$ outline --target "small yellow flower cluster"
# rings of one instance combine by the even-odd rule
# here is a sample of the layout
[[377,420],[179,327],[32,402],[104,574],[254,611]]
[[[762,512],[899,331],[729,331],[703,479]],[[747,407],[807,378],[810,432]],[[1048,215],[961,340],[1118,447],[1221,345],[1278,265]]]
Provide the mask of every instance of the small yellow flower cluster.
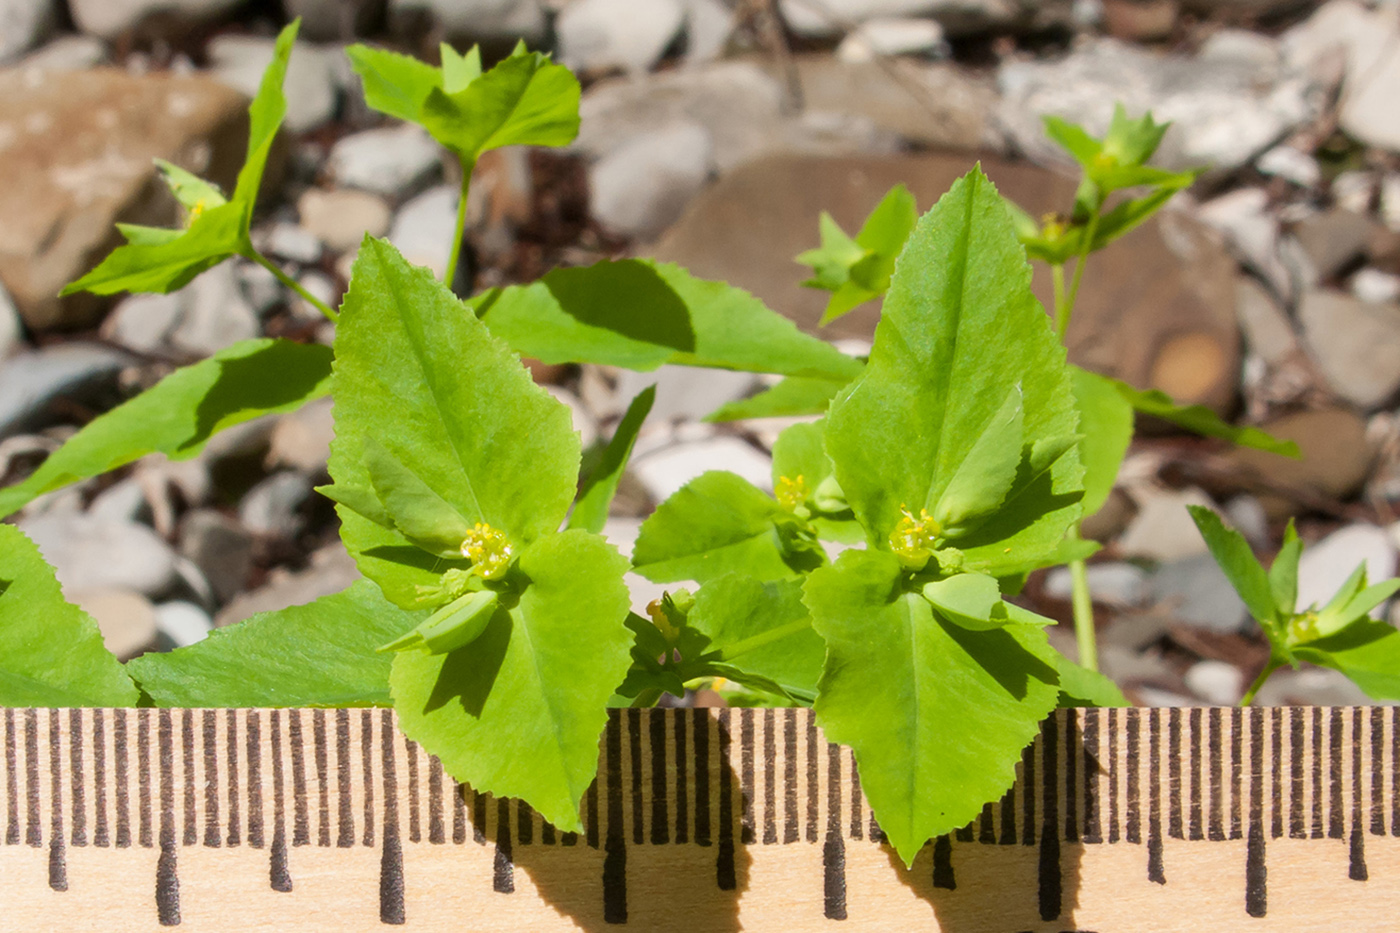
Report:
[[921,509],[917,518],[905,505],[900,506],[902,517],[889,537],[890,548],[903,564],[914,569],[921,569],[932,555],[932,551],[942,532],[941,526],[925,509]]
[[799,474],[795,479],[784,476],[780,477],[775,491],[777,500],[782,507],[789,511],[794,511],[804,503],[808,497],[809,492],[804,477]]
[[478,522],[463,541],[461,547],[461,554],[473,563],[472,570],[484,579],[491,580],[499,579],[508,569],[513,557],[513,547],[504,533],[485,523]]

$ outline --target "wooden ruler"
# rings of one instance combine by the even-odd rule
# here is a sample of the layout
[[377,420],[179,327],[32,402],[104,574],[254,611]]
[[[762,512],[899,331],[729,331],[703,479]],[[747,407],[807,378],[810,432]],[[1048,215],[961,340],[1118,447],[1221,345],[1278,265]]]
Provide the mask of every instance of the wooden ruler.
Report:
[[0,716],[4,753],[0,798],[0,931],[142,931],[177,926],[196,931],[361,931],[394,926],[445,931],[601,930],[614,925],[682,931],[862,929],[1008,933],[1025,931],[1400,930],[1400,710],[1393,708],[1060,710],[1022,758],[1016,785],[968,826],[927,845],[909,871],[893,857],[863,797],[850,749],[827,743],[806,710],[658,710],[613,712],[602,739],[599,778],[585,796],[583,833],[561,833],[521,803],[477,794],[445,777],[438,761],[404,738],[387,710],[4,709]]

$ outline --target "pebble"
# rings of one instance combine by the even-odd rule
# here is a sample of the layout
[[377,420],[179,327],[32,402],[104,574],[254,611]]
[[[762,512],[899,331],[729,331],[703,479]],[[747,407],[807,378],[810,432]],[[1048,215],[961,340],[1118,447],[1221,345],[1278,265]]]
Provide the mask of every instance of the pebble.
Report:
[[[1262,451],[1240,447],[1233,448],[1223,455],[1226,470],[1247,477],[1255,474],[1271,487],[1280,489],[1299,488],[1333,498],[1347,498],[1359,489],[1369,472],[1375,453],[1367,439],[1365,423],[1355,412],[1342,408],[1322,408],[1283,416],[1263,422],[1259,427],[1279,439],[1296,441],[1303,456],[1297,460]],[[1272,518],[1279,518],[1297,511],[1296,506],[1278,496],[1260,493],[1259,499]]]
[[1293,233],[1310,265],[1307,277],[1312,283],[1332,280],[1365,255],[1374,230],[1374,224],[1366,215],[1338,209],[1334,209],[1308,218],[1297,225]]
[[1268,547],[1270,540],[1267,512],[1257,497],[1247,494],[1243,494],[1234,497],[1226,502],[1222,510],[1227,523],[1241,533],[1251,545],[1262,550]]
[[1152,598],[1160,610],[1181,622],[1211,631],[1225,634],[1238,632],[1250,622],[1247,608],[1211,555],[1203,554],[1162,564],[1152,576],[1150,586]]
[[373,193],[348,188],[330,191],[312,188],[302,194],[296,203],[301,226],[333,252],[347,252],[357,249],[365,236],[382,237],[388,232],[392,218],[392,212],[383,198]]
[[431,189],[413,198],[400,209],[391,227],[388,238],[409,263],[428,267],[438,279],[442,279],[455,230],[459,192],[454,186],[442,185]]
[[1205,553],[1208,549],[1185,506],[1192,505],[1214,508],[1208,496],[1199,489],[1190,488],[1183,490],[1130,490],[1140,508],[1118,542],[1120,554],[1126,557],[1139,557],[1162,562],[1175,561]]
[[723,56],[737,21],[736,9],[724,0],[685,0],[686,18],[685,30],[686,46],[684,57],[686,65],[693,66],[716,60]]
[[180,524],[179,553],[197,565],[219,602],[227,602],[244,589],[252,565],[254,536],[236,520],[214,509],[195,509],[185,515]]
[[73,591],[69,599],[95,619],[102,634],[106,648],[124,662],[155,647],[159,632],[154,608],[148,599],[137,592],[114,585]]
[[1287,145],[1283,145],[1267,150],[1256,160],[1255,167],[1262,174],[1281,178],[1301,187],[1310,188],[1318,185],[1321,180],[1321,171],[1316,159],[1309,154]]
[[[334,117],[338,105],[339,91],[337,74],[340,51],[296,42],[289,60],[284,85],[287,106],[284,127],[293,133],[302,133],[327,123]],[[273,58],[275,39],[255,36],[228,34],[215,37],[207,44],[206,51],[214,77],[251,98],[256,94],[264,72]]]
[[572,70],[585,73],[619,69],[632,74],[644,73],[654,66],[681,30],[686,18],[685,5],[679,0],[571,0],[554,22],[561,62]]
[[1257,273],[1285,301],[1291,301],[1299,287],[1294,273],[1284,262],[1280,255],[1280,228],[1278,220],[1270,210],[1268,193],[1260,188],[1241,188],[1213,199],[1199,206],[1196,213],[1198,219],[1221,233],[1232,250],[1243,263]]
[[255,233],[255,245],[259,250],[276,258],[305,265],[314,264],[320,260],[322,252],[322,241],[313,233],[301,226],[285,221],[276,221]]
[[367,130],[345,136],[332,146],[327,162],[327,171],[338,185],[364,190],[393,199],[400,199],[412,195],[441,174],[442,150],[426,131],[412,124]]
[[573,430],[579,434],[582,448],[586,450],[599,440],[600,433],[597,420],[580,399],[570,391],[557,385],[546,385],[546,390],[558,401],[566,405],[571,412]]
[[727,470],[737,474],[762,490],[772,492],[771,459],[737,437],[719,436],[707,440],[673,445],[633,459],[630,470],[642,484],[653,501],[661,503],[691,480],[710,470]]
[[213,628],[213,623],[209,615],[201,607],[186,601],[174,601],[157,605],[154,610],[156,626],[161,634],[177,647],[186,647],[203,640]]
[[266,463],[270,469],[288,467],[310,475],[324,475],[329,455],[329,446],[334,437],[334,422],[331,397],[316,399],[281,417],[271,433]]
[[238,511],[240,523],[254,535],[295,539],[305,527],[306,519],[302,513],[303,507],[312,494],[313,482],[303,474],[293,471],[281,471],[256,484],[241,500]]
[[1298,315],[1304,338],[1328,383],[1340,396],[1365,410],[1374,410],[1389,401],[1400,387],[1400,356],[1394,349],[1400,342],[1400,307],[1392,303],[1368,303],[1342,291],[1315,290],[1302,295]]
[[239,0],[68,0],[67,5],[75,26],[83,33],[110,40],[132,30],[153,14],[164,11],[175,14],[173,18],[186,29],[199,23],[218,19],[239,5]]
[[223,263],[198,276],[177,294],[182,307],[180,319],[169,335],[169,342],[174,348],[202,356],[211,355],[235,343],[261,336],[261,327],[256,310],[246,299],[240,287],[235,270],[230,264]]
[[9,358],[0,369],[0,437],[39,427],[51,422],[50,404],[59,397],[78,404],[112,397],[118,374],[133,362],[127,354],[104,346],[76,341],[38,350],[22,352]]
[[[341,290],[330,276],[313,269],[302,273],[298,278],[299,284],[311,295],[330,307],[335,308],[341,294]],[[327,321],[321,309],[299,295],[294,295],[290,306],[294,317],[303,322],[316,323]]]
[[238,259],[231,262],[238,283],[238,287],[244,299],[257,315],[261,317],[286,299],[285,288],[271,271],[258,264],[246,260]]
[[47,72],[81,71],[108,63],[108,48],[105,42],[93,36],[68,34],[55,37],[17,63],[26,73]]
[[[1089,588],[1095,603],[1111,606],[1140,606],[1148,600],[1148,572],[1136,565],[1124,562],[1092,563],[1086,568]],[[1045,596],[1068,602],[1072,599],[1072,578],[1068,567],[1055,567],[1048,572],[1043,582]]]
[[425,12],[445,35],[471,42],[489,40],[497,41],[523,39],[533,47],[546,37],[547,21],[544,6],[539,0],[388,0],[389,17],[391,22]]
[[862,22],[840,42],[835,53],[839,60],[849,63],[863,63],[890,56],[913,55],[943,59],[952,53],[945,37],[943,27],[933,19],[877,18]]
[[1,283],[0,286],[0,361],[9,358],[23,347],[23,327],[20,317],[12,299]]
[[1400,301],[1400,276],[1370,267],[1364,267],[1356,272],[1349,281],[1348,285],[1352,295],[1362,302],[1377,304],[1395,303]]
[[[1357,213],[1365,213],[1369,211],[1377,189],[1377,181],[1374,173],[1362,170],[1350,170],[1339,173],[1331,182],[1330,191],[1335,207]],[[1382,218],[1391,229],[1396,229],[1385,209],[1382,201]],[[1400,222],[1400,210],[1395,216]],[[1400,187],[1397,187],[1397,195],[1400,195]]]
[[[1319,608],[1327,603],[1358,566],[1365,562],[1369,584],[1378,583],[1395,576],[1397,557],[1396,546],[1387,530],[1369,524],[1357,523],[1339,529],[1320,541],[1305,548],[1299,561],[1297,606],[1300,610],[1316,604]],[[1374,618],[1382,618],[1383,606],[1371,612]]]
[[147,526],[126,521],[104,521],[88,515],[50,512],[22,520],[20,527],[37,545],[45,558],[54,568],[59,581],[68,593],[113,587],[130,589],[148,596],[155,596],[167,590],[176,580],[175,555],[169,546]]
[[1236,315],[1249,349],[1263,359],[1267,365],[1277,367],[1299,354],[1300,346],[1289,317],[1269,292],[1254,277],[1241,275],[1236,282]]
[[1326,668],[1304,666],[1300,671],[1286,668],[1275,671],[1255,695],[1255,705],[1263,707],[1282,706],[1306,706],[1341,707],[1391,704],[1370,698],[1342,673]]
[[133,294],[121,299],[103,321],[99,332],[104,339],[138,353],[152,353],[160,350],[166,346],[171,332],[182,317],[182,302],[178,294],[167,294]]
[[288,19],[301,18],[300,38],[318,41],[343,41],[372,29],[383,14],[385,5],[384,0],[282,0],[282,7]]
[[709,132],[696,123],[677,123],[634,138],[606,155],[589,169],[590,207],[595,218],[612,231],[627,237],[648,240],[654,239],[675,221],[709,178],[713,161],[713,146]]
[[358,569],[341,543],[337,541],[313,552],[306,570],[290,572],[283,568],[274,569],[265,584],[257,589],[241,594],[219,612],[214,619],[216,627],[228,626],[258,613],[276,611],[290,606],[307,604],[320,597],[342,591],[361,576]]
[[[633,572],[623,575],[631,597],[633,611],[645,617],[647,604],[659,598],[666,592],[685,587],[686,583],[673,583],[661,584],[655,583]],[[630,557],[642,524],[642,519],[609,516],[602,531],[603,536],[621,552],[624,557]],[[692,592],[696,588],[690,585]]]
[[150,508],[143,483],[135,476],[130,476],[113,484],[94,497],[88,507],[87,513],[95,519],[104,522],[139,522],[149,518]]
[[0,63],[8,63],[41,41],[53,26],[55,17],[55,4],[49,0],[0,0]]
[[1214,706],[1232,706],[1238,702],[1246,686],[1243,673],[1235,665],[1222,661],[1207,659],[1193,664],[1183,676],[1185,686],[1204,701]]
[[748,397],[761,387],[755,374],[735,371],[706,369],[666,364],[651,372],[620,371],[613,391],[616,405],[624,410],[633,398],[651,384],[657,387],[656,399],[646,421],[649,426],[676,421],[698,421],[724,404]]

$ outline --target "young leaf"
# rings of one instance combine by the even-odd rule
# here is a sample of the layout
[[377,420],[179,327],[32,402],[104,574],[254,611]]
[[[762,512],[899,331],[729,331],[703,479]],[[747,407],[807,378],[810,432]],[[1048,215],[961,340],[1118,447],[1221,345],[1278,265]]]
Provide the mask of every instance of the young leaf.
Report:
[[903,591],[901,566],[893,555],[878,551],[847,551],[834,564],[811,573],[803,598],[812,614],[813,626],[827,643],[828,653],[814,710],[828,740],[850,745],[855,751],[863,789],[885,833],[907,866],[927,839],[967,824],[988,800],[995,800],[1013,781],[1021,750],[1035,737],[1039,723],[1055,706],[1059,691],[1056,671],[1027,647],[1045,644],[1045,635],[1033,626],[1013,625],[977,633],[940,619],[922,595]]
[[815,696],[825,654],[825,644],[812,628],[810,616],[802,600],[802,582],[795,579],[765,582],[743,573],[729,573],[710,580],[696,592],[694,606],[689,612],[688,625],[709,640],[705,652],[718,654],[718,660],[742,674],[736,678],[730,673],[731,680],[756,675],[778,685],[786,695],[810,703]]
[[35,706],[58,707],[89,706],[131,706],[137,703],[138,691],[104,643],[96,622],[79,608],[65,601],[53,572],[34,545],[17,527],[0,523],[0,706]]
[[1155,124],[1150,111],[1135,119],[1130,119],[1123,104],[1117,103],[1102,145],[1102,153],[1117,165],[1134,167],[1143,165],[1155,152],[1171,123]]
[[1085,492],[1082,507],[1085,515],[1092,515],[1102,507],[1112,490],[1133,434],[1133,409],[1118,391],[1112,381],[1076,366],[1071,366],[1072,386],[1079,415],[1080,432],[1079,453],[1085,470],[1084,479]]
[[604,261],[589,267],[554,269],[534,284],[493,290],[470,301],[490,330],[520,353],[549,363],[584,362],[648,371],[667,363],[832,379],[850,379],[861,370],[861,362],[808,335],[746,292],[723,283],[694,278],[678,266],[646,260]]
[[1091,166],[1102,150],[1102,143],[1093,137],[1080,126],[1056,116],[1044,116],[1043,121],[1047,135],[1064,149],[1084,168]]
[[797,520],[766,494],[735,474],[713,470],[698,477],[662,503],[641,527],[632,558],[635,571],[655,583],[693,580],[703,583],[724,573],[743,572],[764,581],[788,578],[822,563],[821,551],[799,550],[794,552],[786,546],[778,526]]
[[[364,89],[365,101],[372,109],[409,122],[421,124],[423,105],[432,90],[444,86],[444,72],[410,56],[357,44],[346,47],[346,52],[352,68],[361,79]],[[462,71],[454,69],[454,79],[460,77]]]
[[803,252],[796,257],[797,262],[812,268],[814,276],[803,285],[835,292],[848,282],[850,268],[866,256],[866,251],[846,233],[829,213],[823,211],[819,216],[820,247]]
[[152,388],[87,423],[23,482],[0,490],[0,518],[13,513],[38,496],[84,478],[98,475],[157,451],[179,460],[196,455],[213,435],[226,428],[266,414],[291,411],[329,391],[332,349],[318,344],[303,345],[284,340],[259,339],[237,343],[200,362],[175,370]]
[[461,548],[472,527],[453,506],[371,434],[362,438],[366,468],[372,486],[394,528],[419,547],[444,557],[458,558],[462,556]]
[[724,404],[702,420],[710,422],[725,422],[752,418],[775,417],[789,417],[825,414],[831,400],[850,380],[790,376],[773,386],[749,398]]
[[389,683],[403,732],[438,755],[448,773],[480,792],[523,797],[548,820],[564,831],[582,831],[578,807],[596,771],[599,735],[607,719],[605,704],[629,671],[631,636],[622,621],[628,616],[629,593],[621,577],[628,563],[601,538],[576,529],[541,538],[520,554],[520,569],[530,581],[515,607],[498,611],[482,634],[467,647],[443,655],[411,650],[395,654]]
[[440,44],[442,80],[441,87],[449,96],[463,90],[483,73],[479,46],[473,46],[466,55],[459,55],[452,46],[444,42]]
[[612,500],[629,459],[638,434],[654,402],[655,385],[645,389],[633,399],[592,473],[583,484],[569,521],[569,527],[600,533],[605,525]]
[[820,323],[824,325],[885,292],[896,260],[917,221],[918,213],[915,199],[904,185],[897,185],[885,196],[868,217],[854,240],[848,237],[825,211],[820,218],[821,247],[799,254],[797,262],[813,267],[814,277],[804,285],[834,292]]
[[984,518],[1001,506],[1015,479],[1022,456],[1024,433],[1024,412],[1020,387],[1016,385],[979,435],[963,461],[952,474],[933,511],[934,520],[942,527],[943,535],[951,539],[961,538]]
[[379,646],[412,628],[428,615],[423,611],[403,611],[387,601],[371,581],[360,579],[345,590],[302,605],[256,615],[236,625],[214,630],[205,640],[169,653],[149,653],[127,663],[127,670],[158,705],[174,707],[302,707],[388,706],[390,657],[375,651]]
[[1343,673],[1372,698],[1379,700],[1400,700],[1400,632],[1387,623],[1363,619],[1329,638],[1295,647],[1292,651],[1296,657]]
[[780,502],[785,508],[803,509],[820,538],[854,545],[864,540],[864,531],[856,521],[835,480],[833,466],[824,449],[824,425],[820,422],[792,424],[781,433],[773,447],[772,480]]
[[[1009,620],[996,579],[983,574],[963,573],[925,584],[921,592],[942,617],[974,631],[983,631],[1004,626]],[[1048,624],[1053,621],[1024,611],[1022,618],[1034,618],[1038,624]]]
[[[389,243],[368,239],[361,247],[337,331],[333,382],[337,434],[328,468],[338,490],[371,489],[364,440],[371,437],[403,459],[411,456],[412,471],[470,526],[480,522],[505,535],[516,549],[559,528],[573,499],[581,450],[566,408],[535,384],[520,363],[428,270],[410,266]],[[416,605],[417,587],[436,580],[433,558],[400,535],[342,506],[342,536],[365,575],[379,582],[391,600],[404,607]]]
[[1264,623],[1278,619],[1279,611],[1274,601],[1269,577],[1240,533],[1225,526],[1216,513],[1202,506],[1187,506],[1213,557],[1242,599],[1253,616]]
[[1298,566],[1302,550],[1302,543],[1290,518],[1284,534],[1282,545],[1269,570],[1270,592],[1281,619],[1291,616],[1296,612]]
[[907,244],[887,295],[871,358],[864,372],[834,400],[827,418],[826,447],[851,506],[876,546],[884,548],[907,510],[935,509],[957,471],[979,469],[971,454],[984,430],[1019,384],[1023,403],[1023,437],[1032,444],[1032,457],[1020,463],[1003,507],[955,545],[964,551],[967,568],[1000,575],[1002,567],[1054,549],[1078,515],[1082,470],[1075,450],[1051,460],[1047,446],[1036,456],[1036,441],[1074,438],[1077,420],[1063,351],[1030,290],[1030,271],[1000,196],[979,169],[962,179],[925,215]]
[[1211,410],[1201,405],[1179,406],[1166,394],[1158,390],[1139,390],[1120,380],[1108,379],[1137,411],[1169,421],[1203,436],[1226,439],[1237,445],[1258,449],[1297,459],[1301,458],[1301,452],[1293,441],[1281,441],[1255,427],[1231,425],[1223,421]]
[[[155,163],[165,177],[167,184],[179,203],[192,212],[199,212],[226,204],[227,200],[217,186],[166,160],[156,159]],[[164,234],[174,234],[178,235],[178,231],[168,230],[161,228],[146,228],[160,230]]]

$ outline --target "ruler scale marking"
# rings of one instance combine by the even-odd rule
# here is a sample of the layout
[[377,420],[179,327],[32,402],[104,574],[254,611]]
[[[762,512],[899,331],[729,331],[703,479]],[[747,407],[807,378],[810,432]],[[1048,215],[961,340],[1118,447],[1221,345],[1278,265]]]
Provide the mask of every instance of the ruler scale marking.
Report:
[[666,736],[666,719],[659,710],[646,710],[646,717],[649,742],[651,779],[650,784],[652,797],[650,842],[654,845],[668,844],[671,836],[668,800],[670,780],[667,771]]
[[1182,814],[1182,736],[1181,709],[1174,707],[1166,710],[1167,724],[1168,833],[1171,838],[1178,839],[1184,838]]
[[261,725],[263,717],[261,711],[255,710],[250,712],[245,724],[245,735],[248,778],[248,842],[252,848],[262,848],[265,843],[263,802]]
[[847,919],[845,855],[841,816],[842,811],[840,774],[841,770],[841,747],[835,744],[828,744],[828,785],[826,837],[823,844],[823,899],[824,915],[827,919],[841,921]]
[[1370,783],[1370,831],[1372,835],[1381,836],[1385,835],[1384,814],[1383,752],[1384,744],[1384,707],[1372,707],[1370,711],[1369,733],[1370,743],[1369,779]]
[[701,769],[707,768],[708,762],[700,762],[692,754],[687,745],[687,715],[683,712],[676,712],[670,716],[673,723],[675,750],[675,818],[674,839],[676,843],[683,844],[689,841],[688,773],[691,765]]
[[[269,864],[269,878],[272,889],[280,893],[288,893],[294,888],[290,872],[286,830],[284,779],[284,764],[281,743],[281,710],[272,710],[270,716],[270,731],[272,763],[273,815],[273,834]],[[293,760],[294,764],[300,755],[294,755]],[[294,808],[295,812],[295,788],[294,784]],[[386,761],[386,775],[388,770]]]
[[49,760],[50,798],[49,802],[51,827],[49,844],[48,883],[53,891],[64,891],[68,890],[65,838],[63,822],[62,769],[62,738],[59,722],[60,710],[52,707],[48,712],[47,721]]
[[1252,709],[1249,721],[1250,743],[1249,757],[1250,789],[1246,866],[1246,911],[1249,916],[1257,918],[1264,917],[1267,912],[1267,869],[1265,861],[1265,844],[1263,819],[1264,735],[1262,728],[1262,716]]
[[70,775],[69,796],[71,807],[71,844],[75,847],[87,846],[87,837],[83,770],[84,749],[83,708],[69,708],[69,751]]
[[350,735],[350,709],[336,709],[336,756],[337,804],[337,840],[336,844],[338,848],[350,848],[354,846],[355,832],[352,801],[352,765]]
[[98,708],[92,710],[93,797],[94,817],[93,845],[102,848],[109,848],[111,841],[107,810],[106,733],[105,724],[106,710]]
[[1362,819],[1362,806],[1363,796],[1362,785],[1363,771],[1362,712],[1359,707],[1352,710],[1351,798],[1349,861],[1348,877],[1353,881],[1368,881],[1368,873],[1364,850],[1364,829]]
[[1161,711],[1158,707],[1147,710],[1149,740],[1148,751],[1148,835],[1147,839],[1148,853],[1148,879],[1158,884],[1166,884],[1161,830]]

